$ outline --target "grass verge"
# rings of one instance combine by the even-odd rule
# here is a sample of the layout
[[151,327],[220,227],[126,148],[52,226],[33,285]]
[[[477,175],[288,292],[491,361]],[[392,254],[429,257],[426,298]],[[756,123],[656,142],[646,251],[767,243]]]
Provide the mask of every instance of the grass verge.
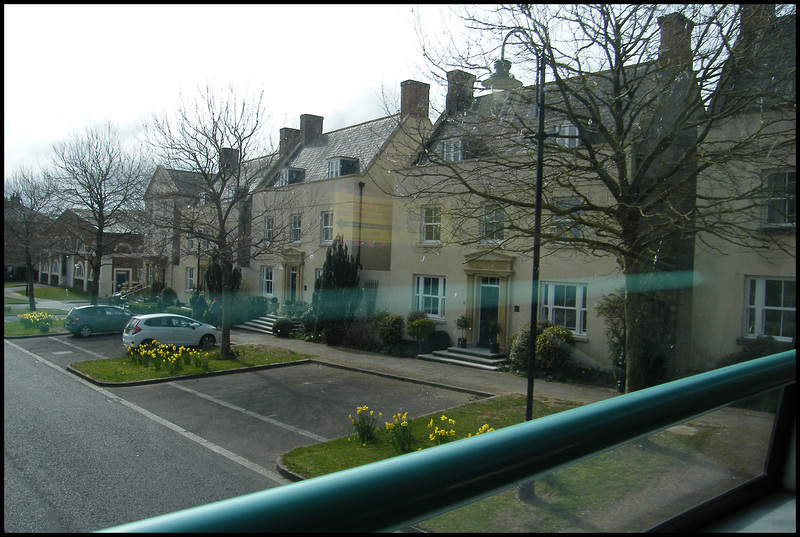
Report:
[[[68,333],[64,326],[64,319],[56,319],[48,332],[42,333],[38,328],[32,327],[24,327],[20,321],[4,323],[4,336],[25,336],[48,335],[56,335]],[[61,310],[45,309],[40,309],[39,312],[49,313],[53,315],[59,315],[67,313]],[[16,310],[11,313],[18,316]],[[26,311],[22,313],[28,313]]]
[[157,369],[151,365],[145,366],[135,363],[130,355],[117,358],[85,361],[73,363],[70,367],[81,373],[101,382],[130,382],[168,378],[174,378],[189,375],[230,370],[256,366],[290,362],[313,358],[313,356],[293,352],[264,345],[243,345],[235,347],[238,355],[236,359],[220,359],[220,349],[199,352],[207,356],[208,360],[206,368],[191,363],[182,365],[180,371],[174,372],[167,368]]
[[[390,434],[384,427],[384,422],[392,422],[391,418],[385,414],[375,432],[375,440],[365,446],[359,445],[355,435],[341,438],[325,443],[302,447],[289,452],[282,459],[283,465],[291,471],[306,478],[314,477],[385,459],[397,455],[392,446]],[[453,440],[464,438],[470,433],[474,435],[479,428],[485,424],[497,429],[524,421],[526,402],[524,396],[505,396],[481,400],[448,410],[444,414],[456,423],[452,426],[457,433]],[[434,446],[427,436],[432,432],[428,426],[432,417],[436,426],[442,413],[437,413],[432,415],[411,418],[409,422],[414,440],[411,451]],[[553,401],[543,402],[535,399],[533,409],[534,419],[579,406],[575,402]]]
[[[616,526],[620,515],[613,512],[636,502],[636,496],[652,494],[650,487],[695,456],[697,452],[713,450],[709,445],[714,427],[710,425],[689,438],[666,432],[662,432],[555,472],[534,482],[536,501],[522,501],[517,496],[516,487],[420,523],[414,526],[426,532],[550,532],[625,531],[625,525]],[[398,455],[392,447],[390,431],[378,429],[372,442],[362,446],[354,435],[319,444],[298,448],[284,455],[281,463],[288,469],[306,479],[386,459]],[[496,429],[524,422],[525,396],[513,395],[482,400],[445,411],[446,416],[455,421],[456,439],[464,438],[485,423]],[[413,449],[432,447],[433,443],[428,439],[430,420],[438,421],[442,412],[410,419],[415,442]],[[533,407],[534,419],[579,406],[575,402],[535,399]],[[378,425],[392,420],[384,416]],[[646,528],[649,522],[636,520]]]

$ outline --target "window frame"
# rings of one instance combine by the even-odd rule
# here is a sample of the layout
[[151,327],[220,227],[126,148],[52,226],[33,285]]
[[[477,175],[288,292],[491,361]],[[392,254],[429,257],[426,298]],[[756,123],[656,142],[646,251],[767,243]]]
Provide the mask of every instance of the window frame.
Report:
[[427,244],[437,244],[441,242],[441,232],[442,218],[441,207],[437,205],[423,206],[422,213],[420,242]]
[[[742,334],[744,339],[754,339],[764,336],[771,336],[778,341],[787,342],[792,342],[792,335],[779,335],[785,332],[781,327],[778,335],[768,332],[768,312],[780,312],[780,323],[782,328],[785,323],[787,313],[793,315],[796,323],[796,301],[795,297],[796,285],[796,278],[788,277],[754,276],[746,276],[745,280],[744,297],[744,308],[742,318]],[[768,298],[768,282],[781,282],[781,296],[783,303],[779,306],[767,304]],[[793,307],[785,305],[785,300],[787,296],[795,300]],[[786,283],[791,283],[792,290],[787,294]]]
[[346,157],[333,157],[328,159],[327,164],[327,178],[333,178],[356,174],[358,173],[358,159]]
[[[412,308],[417,311],[423,311],[429,318],[440,319],[445,319],[446,291],[446,277],[442,276],[422,275],[414,275],[413,284],[413,299]],[[434,281],[436,285],[436,293],[430,292]]]
[[[483,212],[481,219],[481,241],[487,243],[495,243],[502,242],[504,238],[505,210],[499,204],[493,203],[487,203],[482,206]],[[496,215],[500,216],[499,220]]]
[[305,169],[301,168],[285,167],[278,172],[278,180],[276,186],[280,187],[282,186],[286,186],[303,182]]
[[[555,234],[566,237],[568,235],[572,238],[583,238],[583,232],[578,219],[570,215],[563,215],[553,214],[553,225]],[[564,197],[562,198],[556,198],[554,202],[557,209],[564,210],[581,205],[581,202],[579,198]],[[572,213],[577,215],[577,212]]]
[[578,137],[578,127],[572,124],[564,124],[558,126],[558,134],[555,138],[557,145],[563,147],[572,149],[577,148],[580,144],[580,140]]
[[331,210],[320,212],[320,242],[323,244],[328,244],[333,242],[333,233],[334,229],[333,222],[333,211]]
[[442,160],[449,162],[456,162],[464,160],[464,142],[462,138],[445,139],[441,141],[441,152]]
[[273,243],[274,238],[273,233],[274,235],[274,217],[270,216],[266,216],[264,223],[264,240],[269,244]]
[[[583,282],[541,281],[539,292],[539,318],[548,320],[551,324],[564,327],[572,331],[575,336],[586,336],[588,320],[588,283]],[[574,289],[574,305],[570,306],[567,300],[571,297],[567,294],[568,288]],[[570,312],[574,312],[574,329],[568,322]],[[563,312],[563,322],[557,321],[558,312]],[[562,304],[558,302],[562,295],[557,288],[564,288]]]
[[194,275],[195,267],[185,267],[185,291],[191,291],[194,289],[195,281],[195,273]]
[[[796,169],[791,168],[776,170],[772,170],[767,173],[765,179],[765,184],[767,191],[767,196],[764,203],[763,214],[763,226],[768,229],[783,229],[796,227]],[[780,185],[773,185],[771,180],[780,178]],[[777,208],[777,204],[782,205]]]
[[301,241],[302,233],[302,221],[301,214],[296,213],[290,215],[290,224],[291,242],[295,243],[299,243]]
[[261,265],[260,270],[260,290],[261,296],[274,296],[274,267],[266,265]]

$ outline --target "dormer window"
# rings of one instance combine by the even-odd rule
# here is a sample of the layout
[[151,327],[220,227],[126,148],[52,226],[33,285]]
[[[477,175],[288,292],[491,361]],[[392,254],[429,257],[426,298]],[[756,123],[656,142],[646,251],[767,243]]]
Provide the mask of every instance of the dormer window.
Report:
[[279,173],[278,181],[276,186],[284,186],[299,183],[303,181],[304,177],[305,170],[300,168],[283,168]]
[[459,139],[451,139],[449,140],[444,140],[441,145],[441,154],[444,161],[452,162],[464,160],[464,147],[463,140]]
[[359,167],[358,159],[340,157],[336,157],[328,160],[327,178],[332,178],[347,175],[358,173]]
[[560,125],[556,141],[558,145],[569,148],[577,148],[580,141],[578,137],[578,128],[574,125]]

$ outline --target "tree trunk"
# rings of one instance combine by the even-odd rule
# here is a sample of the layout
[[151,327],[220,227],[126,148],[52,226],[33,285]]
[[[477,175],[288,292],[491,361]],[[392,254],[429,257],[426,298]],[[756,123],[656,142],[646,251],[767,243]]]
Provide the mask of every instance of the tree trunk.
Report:
[[623,271],[625,278],[625,295],[624,308],[625,330],[626,385],[625,390],[627,394],[647,387],[646,378],[646,363],[648,319],[646,315],[645,298],[645,290],[642,279],[647,270],[636,257],[625,257]]
[[90,301],[92,305],[97,305],[99,297],[100,289],[100,279],[101,261],[96,258],[98,260],[93,260],[91,264],[92,268],[92,272],[94,273],[94,278],[92,282],[91,296]]
[[641,290],[630,290],[630,285],[626,283],[625,302],[625,312],[626,334],[625,342],[626,372],[626,393],[630,393],[647,387],[646,378],[646,367],[647,337],[648,323],[644,314],[643,295]]
[[221,342],[220,340],[221,356],[225,359],[233,358],[231,351],[230,340],[230,310],[231,294],[230,290],[231,284],[231,275],[232,265],[229,261],[227,255],[222,255],[220,258],[222,289],[222,303],[221,326]]
[[27,293],[29,304],[29,311],[36,311],[34,291],[34,278],[33,263],[27,255],[26,264]]

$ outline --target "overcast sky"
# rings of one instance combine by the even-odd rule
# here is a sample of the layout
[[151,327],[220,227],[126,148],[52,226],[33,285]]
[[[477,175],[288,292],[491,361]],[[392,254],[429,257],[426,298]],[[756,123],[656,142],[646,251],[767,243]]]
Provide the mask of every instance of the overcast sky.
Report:
[[[386,115],[382,92],[396,100],[393,111],[399,110],[399,83],[410,78],[431,83],[414,28],[411,5],[4,5],[4,171],[6,177],[21,165],[35,167],[45,164],[54,144],[91,123],[110,120],[118,124],[123,135],[135,134],[141,119],[150,114],[163,112],[176,102],[180,91],[192,95],[198,86],[235,84],[241,90],[264,90],[275,140],[280,127],[298,127],[301,113],[323,115],[325,132]],[[431,99],[442,99],[445,89],[432,84]],[[423,7],[423,14],[438,13],[443,6]]]

